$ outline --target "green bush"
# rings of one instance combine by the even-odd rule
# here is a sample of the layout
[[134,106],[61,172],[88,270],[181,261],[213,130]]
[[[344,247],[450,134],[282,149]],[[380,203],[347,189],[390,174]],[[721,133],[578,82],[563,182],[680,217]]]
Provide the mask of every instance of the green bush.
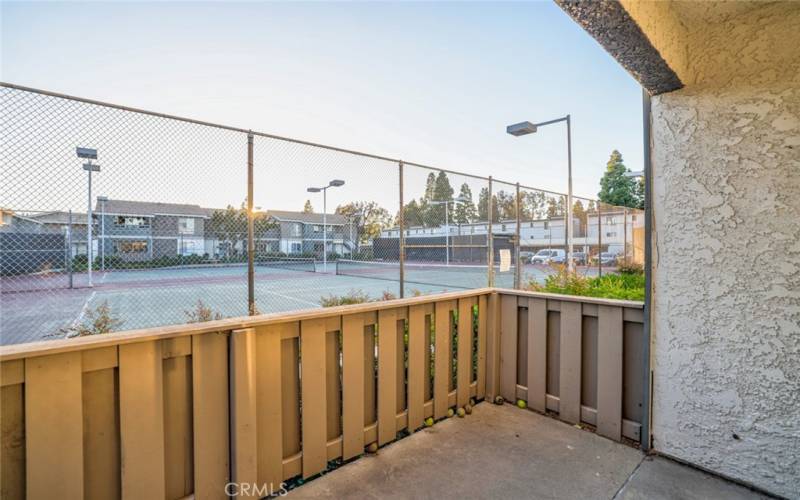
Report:
[[643,301],[645,297],[644,273],[640,270],[633,270],[626,268],[624,272],[607,274],[597,277],[587,277],[575,272],[571,272],[561,265],[555,273],[548,276],[543,284],[531,281],[526,289],[534,291],[571,295],[628,300]]

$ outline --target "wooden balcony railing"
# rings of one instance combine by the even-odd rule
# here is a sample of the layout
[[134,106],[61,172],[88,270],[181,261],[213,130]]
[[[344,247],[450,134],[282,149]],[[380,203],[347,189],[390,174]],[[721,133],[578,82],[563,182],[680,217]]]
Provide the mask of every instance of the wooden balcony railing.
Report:
[[489,289],[477,290],[339,307],[242,318],[0,348],[2,403],[0,410],[2,498],[119,498],[225,498],[227,482],[268,485],[277,492],[282,481],[299,476],[308,478],[323,472],[331,460],[358,458],[369,444],[383,445],[396,439],[401,431],[412,432],[423,426],[425,418],[444,418],[450,408],[465,406],[470,399],[528,399],[532,409],[557,411],[560,419],[597,425],[598,432],[617,440],[622,435],[638,441],[642,377],[637,344],[641,342],[642,304]]

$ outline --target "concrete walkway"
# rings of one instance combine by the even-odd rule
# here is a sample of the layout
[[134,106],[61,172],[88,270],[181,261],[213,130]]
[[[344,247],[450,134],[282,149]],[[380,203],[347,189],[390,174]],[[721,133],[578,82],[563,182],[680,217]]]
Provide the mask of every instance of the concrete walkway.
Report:
[[761,497],[747,489],[663,458],[646,457],[642,452],[538,414],[509,405],[501,406],[481,402],[467,418],[452,418],[381,449],[377,454],[366,456],[291,491],[288,496],[299,499],[343,498],[364,499],[420,499],[481,498],[520,499],[653,498],[658,499],[699,498],[751,499]]

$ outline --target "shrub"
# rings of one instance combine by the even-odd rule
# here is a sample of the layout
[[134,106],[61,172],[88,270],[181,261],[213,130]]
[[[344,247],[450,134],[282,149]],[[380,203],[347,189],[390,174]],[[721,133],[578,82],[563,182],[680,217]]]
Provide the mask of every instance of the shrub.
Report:
[[320,303],[322,307],[330,307],[344,305],[356,304],[368,302],[370,301],[369,296],[361,290],[353,289],[348,292],[344,295],[338,296],[331,294],[326,297],[320,297]]
[[570,272],[563,266],[558,266],[555,273],[546,277],[544,285],[531,281],[526,288],[529,290],[562,294],[639,301],[644,300],[645,294],[644,273],[627,267],[625,272],[606,274],[602,276],[588,278],[576,272]]
[[73,325],[67,328],[63,328],[58,330],[68,338],[109,333],[122,324],[122,321],[113,316],[106,300],[93,311],[90,309],[87,310],[83,323]]
[[199,299],[197,302],[194,310],[186,310],[184,312],[188,318],[187,323],[197,323],[223,319],[223,316],[218,312],[213,311],[211,308],[206,306],[203,301]]

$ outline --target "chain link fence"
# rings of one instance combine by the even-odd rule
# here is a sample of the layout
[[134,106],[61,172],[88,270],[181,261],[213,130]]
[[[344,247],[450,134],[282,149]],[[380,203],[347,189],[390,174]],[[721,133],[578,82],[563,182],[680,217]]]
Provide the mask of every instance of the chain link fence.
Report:
[[[493,179],[352,151],[4,84],[0,86],[2,191],[0,205],[0,341],[7,344],[357,302],[488,286],[527,288],[548,278],[567,258],[565,196]],[[644,218],[642,212],[575,198],[573,248],[577,270],[596,274],[615,271],[618,261],[644,262]]]

